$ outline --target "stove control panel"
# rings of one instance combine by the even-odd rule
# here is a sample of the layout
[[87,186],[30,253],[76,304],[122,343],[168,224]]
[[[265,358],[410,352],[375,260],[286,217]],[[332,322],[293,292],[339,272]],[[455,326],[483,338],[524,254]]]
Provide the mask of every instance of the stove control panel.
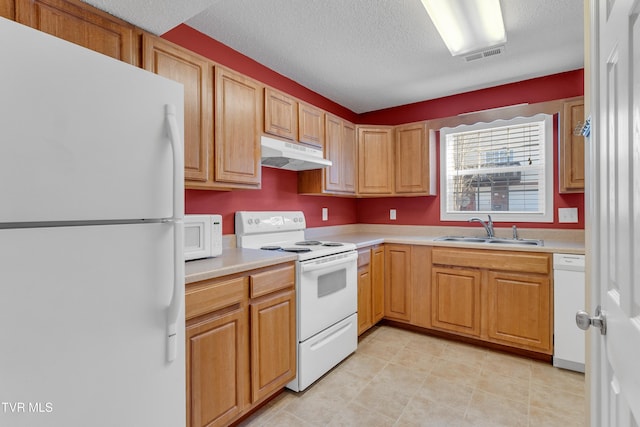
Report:
[[240,236],[249,234],[268,233],[302,230],[306,229],[306,223],[303,211],[237,211],[235,215],[235,234]]

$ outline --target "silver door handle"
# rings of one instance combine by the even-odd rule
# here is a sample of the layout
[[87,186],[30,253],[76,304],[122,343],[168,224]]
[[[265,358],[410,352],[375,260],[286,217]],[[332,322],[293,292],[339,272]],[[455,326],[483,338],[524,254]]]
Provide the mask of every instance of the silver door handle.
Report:
[[585,311],[578,311],[576,314],[576,323],[579,328],[583,330],[587,330],[590,326],[599,327],[601,335],[606,335],[606,317],[601,310],[601,306],[598,305],[595,312],[595,316],[591,316]]

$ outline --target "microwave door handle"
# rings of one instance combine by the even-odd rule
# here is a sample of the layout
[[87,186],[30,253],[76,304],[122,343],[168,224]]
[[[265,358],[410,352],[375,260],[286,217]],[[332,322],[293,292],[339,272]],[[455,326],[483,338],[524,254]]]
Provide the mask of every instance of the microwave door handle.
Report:
[[358,256],[356,252],[347,256],[348,257],[341,258],[331,261],[319,263],[312,262],[308,264],[301,264],[301,270],[303,273],[326,269],[331,267],[356,261]]
[[177,356],[177,323],[184,298],[184,257],[182,249],[184,242],[184,208],[183,187],[184,183],[183,152],[182,140],[176,116],[176,107],[172,105],[165,105],[165,115],[168,128],[168,134],[171,144],[173,155],[173,210],[172,219],[174,235],[174,271],[172,296],[167,311],[167,362],[173,362]]

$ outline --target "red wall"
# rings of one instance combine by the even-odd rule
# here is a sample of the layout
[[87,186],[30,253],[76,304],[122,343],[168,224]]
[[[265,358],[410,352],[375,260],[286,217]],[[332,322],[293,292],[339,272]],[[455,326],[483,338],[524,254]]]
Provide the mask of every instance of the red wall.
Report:
[[357,114],[284,76],[268,68],[246,56],[184,24],[182,24],[162,35],[162,38],[182,46],[211,60],[260,81],[265,84],[280,90],[352,122],[356,122]]
[[[407,105],[358,115],[199,32],[185,25],[180,25],[162,37],[262,82],[355,123],[391,125],[458,115],[462,113],[524,103],[533,103],[556,99],[583,95],[583,70],[578,70]],[[439,196],[427,197],[361,199],[297,195],[296,172],[262,167],[262,189],[225,192],[198,190],[187,190],[185,196],[185,209],[187,213],[219,213],[223,215],[223,234],[234,233],[234,213],[238,210],[303,210],[307,219],[308,226],[312,227],[358,223],[418,225],[456,225],[473,226],[465,222],[440,222],[439,217]],[[554,202],[555,218],[554,223],[515,223],[522,227],[584,229],[584,194],[561,195],[557,193],[557,172],[554,179]],[[556,209],[560,207],[578,207],[579,220],[578,224],[558,224]],[[329,207],[329,221],[321,221],[321,207]],[[557,137],[554,142],[554,170],[557,170]],[[397,220],[389,221],[390,208],[397,209]],[[557,136],[557,115],[554,127]],[[509,228],[513,224],[503,224]]]
[[[305,214],[308,227],[313,227],[348,224],[356,223],[357,209],[357,200],[353,198],[346,198],[297,195],[297,172],[270,168],[262,166],[262,190],[213,191],[205,190],[187,190],[185,198],[185,211],[190,214],[203,213],[218,213],[223,215],[223,234],[234,234],[234,212],[240,210],[302,210]],[[321,221],[322,207],[327,207],[329,212],[328,221]]]
[[[440,221],[440,196],[411,198],[401,198],[359,199],[358,204],[357,222],[373,224],[424,225],[447,226],[479,226],[475,224],[472,225],[466,222]],[[510,228],[514,224],[522,228],[550,228],[573,229],[584,229],[584,194],[580,193],[574,194],[559,194],[557,190],[558,186],[558,174],[554,172],[554,223],[495,223],[496,228],[505,227]],[[558,223],[557,209],[564,207],[577,207],[579,222],[574,224]],[[558,115],[554,115],[554,171],[558,171]],[[396,209],[397,220],[393,221],[389,220],[389,209]],[[440,169],[437,164],[437,191],[439,194],[440,182],[439,175]],[[436,159],[439,159],[440,152],[438,144],[436,150]]]
[[535,103],[584,95],[584,74],[583,69],[571,71],[538,78],[450,96],[362,114],[358,117],[359,123],[394,125],[418,121],[455,116],[459,114],[525,103]]

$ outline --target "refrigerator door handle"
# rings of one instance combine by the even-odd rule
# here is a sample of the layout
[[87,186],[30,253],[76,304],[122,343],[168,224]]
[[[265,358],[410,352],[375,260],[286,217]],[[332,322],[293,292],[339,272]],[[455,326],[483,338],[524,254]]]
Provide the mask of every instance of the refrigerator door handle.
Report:
[[184,212],[184,196],[183,192],[184,184],[183,153],[182,141],[176,116],[176,107],[172,105],[165,105],[165,111],[169,137],[173,153],[173,215],[172,220],[174,227],[174,269],[173,290],[172,297],[167,312],[167,362],[173,362],[177,354],[177,323],[184,300],[184,256],[182,250],[184,239],[184,226],[183,222]]

